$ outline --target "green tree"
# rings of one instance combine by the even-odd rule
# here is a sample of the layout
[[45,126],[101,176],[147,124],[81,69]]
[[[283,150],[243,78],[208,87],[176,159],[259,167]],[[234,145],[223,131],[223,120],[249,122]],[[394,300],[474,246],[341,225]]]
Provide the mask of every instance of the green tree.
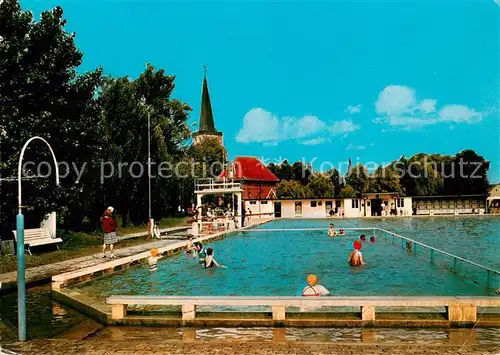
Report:
[[323,174],[312,174],[309,179],[309,183],[306,185],[308,197],[313,198],[329,198],[334,197],[334,185],[329,175]]
[[[34,21],[31,11],[22,11],[18,0],[4,0],[0,5],[0,125],[4,134],[0,142],[2,155],[0,173],[3,178],[16,176],[19,156],[22,147],[29,138],[38,135],[46,139],[54,150],[58,161],[64,161],[72,167],[73,172],[67,175],[61,182],[62,189],[55,189],[54,166],[51,176],[23,181],[23,202],[27,212],[27,226],[37,225],[46,213],[54,210],[59,211],[65,206],[74,219],[81,219],[83,211],[95,203],[95,183],[88,165],[99,159],[102,136],[100,129],[98,109],[95,98],[96,89],[101,81],[101,69],[78,76],[77,69],[82,61],[82,53],[75,47],[74,34],[66,32],[62,9],[58,7],[42,13],[39,22]],[[17,191],[15,182],[7,181],[1,184],[2,204],[0,219],[12,226],[17,204]],[[37,163],[53,161],[50,154],[42,142],[34,142],[24,154],[24,161]],[[73,167],[80,170],[84,168],[84,164],[88,164],[78,182]],[[37,175],[36,169],[25,169],[28,174]]]
[[291,166],[287,160],[285,160],[280,164],[279,169],[279,174],[278,178],[281,180],[293,180],[295,176],[294,173],[292,166]]
[[[123,225],[130,222],[139,223],[148,220],[148,186],[147,161],[148,142],[147,138],[148,116],[149,112],[151,126],[152,192],[153,218],[158,219],[167,214],[171,214],[176,211],[182,197],[180,180],[174,167],[184,158],[186,152],[182,145],[191,134],[186,123],[190,107],[186,104],[171,98],[175,77],[166,75],[163,69],[157,70],[149,64],[137,80],[131,80],[127,77],[117,78],[108,78],[102,88],[100,96],[103,123],[106,128],[106,147],[107,159],[115,169],[115,174],[104,181],[107,201],[114,203],[118,212],[123,216]],[[124,169],[120,169],[120,164],[127,164]]]
[[309,178],[312,174],[312,170],[310,166],[311,165],[306,165],[301,162],[296,162],[292,165],[293,179],[300,182],[304,185],[307,185],[309,181]]
[[292,180],[283,180],[278,184],[277,191],[277,197],[280,199],[287,198],[294,199],[307,198],[307,190],[300,182]]
[[368,174],[365,167],[364,168],[361,164],[357,164],[346,177],[346,184],[352,187],[356,192],[361,193],[365,191],[365,187],[367,186]]
[[368,186],[367,190],[370,192],[392,192],[403,193],[400,184],[400,177],[397,171],[390,166],[386,167],[378,167],[374,173],[370,177],[368,181]]
[[330,170],[326,173],[329,175],[334,186],[335,192],[335,196],[339,196],[341,190],[345,185],[344,177],[341,174],[336,168]]
[[354,198],[358,196],[358,192],[353,189],[350,185],[347,185],[340,190],[340,197],[345,198]]

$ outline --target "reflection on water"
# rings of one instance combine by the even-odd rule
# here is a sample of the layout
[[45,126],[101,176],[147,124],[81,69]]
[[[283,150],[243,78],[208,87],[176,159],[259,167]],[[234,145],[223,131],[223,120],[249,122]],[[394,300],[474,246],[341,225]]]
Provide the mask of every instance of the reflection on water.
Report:
[[397,344],[404,343],[435,345],[455,345],[460,344],[475,345],[500,344],[500,332],[496,329],[481,328],[477,329],[411,329],[389,328],[221,328],[204,328],[200,329],[188,328],[181,329],[167,328],[156,328],[144,327],[136,328],[108,327],[88,339],[109,340],[144,340],[153,338],[165,340],[202,341],[267,341],[282,342],[289,341],[312,342],[371,343]]
[[[62,305],[52,299],[50,295],[50,285],[30,288],[27,293],[26,301],[27,313],[27,323],[28,337],[31,339],[42,339],[58,337],[65,334],[67,335],[76,331],[80,333],[90,327],[96,327],[95,323],[75,310]],[[1,320],[5,327],[9,328],[12,334],[17,335],[17,292],[0,296],[0,312]]]

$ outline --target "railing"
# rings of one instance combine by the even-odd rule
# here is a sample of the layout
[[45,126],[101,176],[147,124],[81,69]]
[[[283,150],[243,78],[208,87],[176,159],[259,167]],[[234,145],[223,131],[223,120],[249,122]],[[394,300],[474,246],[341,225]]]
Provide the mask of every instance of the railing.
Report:
[[[492,287],[493,283],[493,278],[500,276],[500,271],[495,270],[466,259],[414,240],[381,228],[373,228],[374,234],[377,230],[383,233],[384,239],[392,238],[392,243],[394,244],[398,238],[401,243],[401,247],[409,252],[412,252],[414,256],[424,256],[433,264],[438,264],[441,260],[441,265],[446,267],[453,272],[459,274],[477,283],[481,282],[485,276],[488,287]],[[478,268],[483,273],[483,277],[471,271]],[[446,261],[444,264],[442,260]]]
[[[345,231],[352,231],[356,230],[363,231],[372,231],[375,236],[380,237],[377,232],[381,232],[385,240],[392,238],[392,244],[396,244],[396,238],[401,247],[416,256],[424,256],[433,264],[443,266],[455,273],[471,280],[476,283],[485,282],[489,288],[500,283],[494,282],[494,278],[500,277],[500,271],[492,269],[461,257],[452,254],[409,238],[378,227],[374,228],[367,227],[363,228],[359,228],[341,228]],[[305,228],[295,229],[291,228],[273,229],[263,229],[254,229],[254,231],[263,232],[298,231],[326,231],[329,229],[323,228]],[[480,269],[480,273],[476,272]]]
[[195,191],[214,190],[237,190],[242,189],[242,184],[238,182],[234,182],[233,180],[219,179],[198,179],[195,184]]

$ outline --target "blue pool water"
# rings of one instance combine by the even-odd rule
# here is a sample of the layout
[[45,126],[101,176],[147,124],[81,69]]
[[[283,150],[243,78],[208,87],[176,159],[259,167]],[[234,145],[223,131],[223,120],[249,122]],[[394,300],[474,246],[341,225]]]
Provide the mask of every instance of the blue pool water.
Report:
[[[110,294],[179,295],[298,295],[305,284],[306,274],[313,273],[318,275],[321,283],[334,294],[342,296],[353,295],[487,295],[493,292],[485,284],[473,282],[470,278],[452,273],[446,260],[437,257],[433,265],[421,254],[415,255],[379,236],[375,245],[364,245],[362,250],[367,266],[353,269],[347,265],[348,254],[352,249],[353,240],[358,239],[360,232],[348,232],[347,236],[340,238],[328,238],[325,231],[296,231],[264,232],[260,229],[328,227],[329,221],[321,220],[277,220],[248,231],[237,233],[208,245],[215,249],[215,257],[221,264],[228,265],[227,269],[204,269],[190,256],[183,253],[159,262],[157,273],[151,273],[146,265],[133,268],[76,287],[81,291],[102,299]],[[491,267],[497,269],[499,264],[500,218],[426,218],[379,220],[335,220],[336,227],[381,227]]]

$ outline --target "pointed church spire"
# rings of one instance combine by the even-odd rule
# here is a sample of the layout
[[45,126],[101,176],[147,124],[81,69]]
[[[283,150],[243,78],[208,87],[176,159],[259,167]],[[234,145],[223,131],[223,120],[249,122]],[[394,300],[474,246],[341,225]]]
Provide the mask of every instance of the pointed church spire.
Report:
[[204,65],[204,77],[202,93],[202,97],[200,117],[199,128],[199,132],[216,132],[213,116],[209,93],[208,88],[206,73],[206,65]]

